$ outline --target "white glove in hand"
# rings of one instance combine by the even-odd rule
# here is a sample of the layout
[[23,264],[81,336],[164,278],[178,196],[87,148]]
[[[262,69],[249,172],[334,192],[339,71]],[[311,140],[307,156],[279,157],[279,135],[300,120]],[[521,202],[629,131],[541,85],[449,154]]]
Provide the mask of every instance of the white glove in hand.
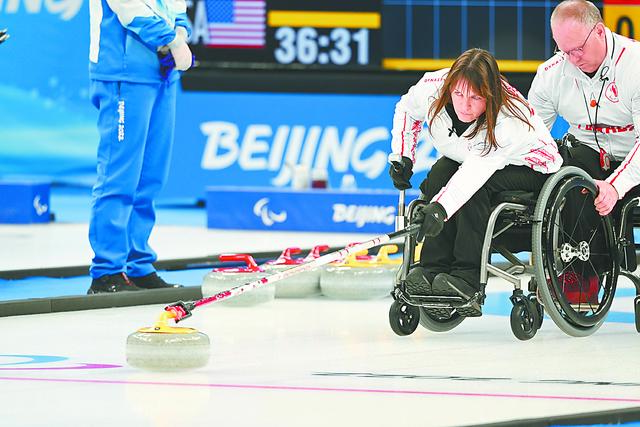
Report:
[[177,70],[184,71],[190,68],[192,64],[192,54],[185,40],[178,34],[173,41],[168,44],[168,46],[175,61]]
[[177,36],[181,38],[183,41],[188,42],[188,33],[186,28],[181,26],[176,26],[175,31]]

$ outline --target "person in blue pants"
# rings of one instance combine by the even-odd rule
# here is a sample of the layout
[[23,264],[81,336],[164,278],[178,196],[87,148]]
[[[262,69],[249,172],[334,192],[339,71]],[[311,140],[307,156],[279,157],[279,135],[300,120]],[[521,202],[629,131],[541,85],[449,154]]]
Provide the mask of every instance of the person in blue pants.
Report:
[[98,110],[99,143],[97,157],[97,180],[94,186],[89,233],[90,244],[95,254],[90,267],[91,283],[88,294],[174,287],[180,286],[169,284],[158,276],[152,263],[157,259],[157,255],[149,245],[148,240],[155,223],[154,200],[166,181],[174,136],[176,93],[181,71],[187,70],[192,64],[193,58],[187,42],[190,32],[185,0],[97,0],[90,3],[91,34],[90,53],[90,94],[92,103]]

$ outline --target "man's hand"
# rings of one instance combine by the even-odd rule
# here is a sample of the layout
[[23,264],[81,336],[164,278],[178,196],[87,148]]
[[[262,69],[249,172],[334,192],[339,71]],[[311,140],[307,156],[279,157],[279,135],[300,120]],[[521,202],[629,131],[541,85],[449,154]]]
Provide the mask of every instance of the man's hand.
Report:
[[389,169],[389,174],[393,182],[395,188],[399,190],[405,190],[412,187],[410,180],[413,173],[412,169],[413,163],[410,158],[396,154],[389,155],[390,166]]
[[594,202],[596,210],[598,211],[601,216],[608,215],[613,209],[619,198],[618,192],[612,185],[605,181],[595,180],[599,192]]
[[190,68],[193,62],[193,56],[185,40],[178,32],[173,41],[168,44],[168,46],[175,62],[175,68],[181,71],[185,71]]
[[443,206],[437,202],[433,202],[428,204],[419,204],[413,211],[410,223],[413,224],[422,224],[420,229],[417,234],[416,238],[419,243],[427,236],[430,237],[437,236],[442,231],[447,214]]

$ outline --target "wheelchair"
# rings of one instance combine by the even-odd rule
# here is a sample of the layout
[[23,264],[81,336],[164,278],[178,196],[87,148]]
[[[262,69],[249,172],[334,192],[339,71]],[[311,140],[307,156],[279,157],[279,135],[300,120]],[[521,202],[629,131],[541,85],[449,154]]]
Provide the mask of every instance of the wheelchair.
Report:
[[[483,306],[489,273],[512,283],[510,323],[513,334],[520,340],[532,339],[542,324],[545,312],[564,333],[576,337],[590,336],[601,327],[611,307],[619,275],[630,278],[636,289],[634,304],[636,330],[640,333],[640,279],[620,266],[620,260],[627,246],[633,244],[625,238],[625,225],[634,208],[640,204],[640,197],[624,198],[619,227],[615,226],[610,214],[604,217],[597,215],[593,202],[597,192],[595,181],[579,167],[565,166],[549,177],[538,194],[516,191],[504,192],[496,195],[484,238],[480,276],[480,289],[468,300],[455,296],[411,295],[405,281],[410,270],[419,264],[419,252],[414,235],[405,236],[403,262],[397,273],[392,295],[394,300],[389,311],[390,326],[397,335],[404,336],[413,333],[419,325],[433,332],[446,332],[456,327],[470,314],[478,311],[468,309]],[[406,208],[402,191],[396,221],[396,229],[404,228],[417,205],[429,202],[420,198],[413,200]],[[580,220],[565,224],[564,215],[568,200],[578,201],[577,210]],[[516,256],[515,252],[531,251],[531,264],[522,263]],[[502,255],[507,262],[492,264],[490,256],[495,253]],[[579,224],[588,212],[595,219],[585,226]],[[524,292],[522,284],[524,272],[530,278]],[[634,217],[633,224],[640,225]]]

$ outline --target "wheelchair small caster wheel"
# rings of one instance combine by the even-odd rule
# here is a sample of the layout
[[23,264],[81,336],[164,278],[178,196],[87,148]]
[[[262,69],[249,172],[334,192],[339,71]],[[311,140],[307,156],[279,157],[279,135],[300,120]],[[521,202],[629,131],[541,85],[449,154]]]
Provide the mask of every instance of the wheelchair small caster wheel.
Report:
[[525,303],[516,303],[511,310],[510,321],[511,327],[513,334],[520,340],[525,341],[534,337],[537,331],[537,324],[539,323],[537,310],[530,310]]
[[530,307],[535,308],[537,316],[536,317],[537,322],[536,323],[536,330],[540,329],[542,325],[544,317],[544,308],[542,304],[538,300],[536,294],[529,294],[527,297],[530,303]]
[[391,328],[397,335],[404,336],[412,334],[416,329],[419,323],[420,317],[420,312],[419,308],[400,301],[394,301],[389,310],[389,320]]
[[635,315],[635,319],[636,329],[640,334],[640,295],[639,295],[635,297],[634,301]]

